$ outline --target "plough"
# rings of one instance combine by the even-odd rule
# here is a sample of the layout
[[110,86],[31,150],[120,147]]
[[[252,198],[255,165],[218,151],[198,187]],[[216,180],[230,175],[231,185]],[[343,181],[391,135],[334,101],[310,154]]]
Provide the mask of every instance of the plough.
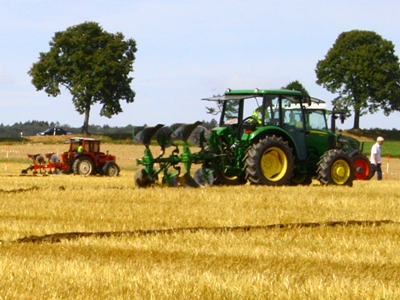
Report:
[[[201,163],[213,156],[206,153],[204,148],[206,140],[207,130],[201,126],[199,121],[192,124],[185,124],[181,126],[173,132],[170,127],[159,124],[153,127],[147,127],[140,131],[134,138],[135,143],[139,142],[145,145],[144,155],[142,159],[137,159],[137,165],[143,165],[137,171],[135,175],[135,184],[139,187],[145,187],[157,182],[159,174],[163,173],[162,183],[172,186],[181,185],[195,187],[199,186],[199,182],[190,175],[192,163]],[[153,137],[157,133],[157,141],[161,148],[161,152],[158,156],[154,157],[150,149],[150,143]],[[196,153],[192,153],[190,149],[188,139],[193,136],[192,140],[199,141],[195,144],[200,147],[200,151]],[[168,157],[164,157],[166,148],[173,145],[175,148]],[[172,143],[177,140],[183,141],[182,151],[180,154],[179,146]],[[181,177],[181,164],[183,165],[185,173]],[[197,129],[195,138],[192,134],[195,129]],[[212,184],[212,179],[208,183]],[[197,170],[196,174],[201,173]],[[171,172],[171,166],[174,170]]]
[[[41,154],[27,154],[28,158],[32,159],[32,165],[25,169],[21,170],[21,175],[26,175],[30,170],[34,175],[38,174],[59,174],[63,170],[68,169],[68,165],[66,165],[60,161],[58,156],[54,153],[46,153],[44,158]],[[46,162],[45,158],[47,159]]]

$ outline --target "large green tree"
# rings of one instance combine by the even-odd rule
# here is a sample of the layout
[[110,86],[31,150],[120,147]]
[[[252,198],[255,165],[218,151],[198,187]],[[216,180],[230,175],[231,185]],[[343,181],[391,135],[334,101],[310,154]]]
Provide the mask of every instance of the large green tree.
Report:
[[133,39],[125,40],[122,33],[111,34],[103,30],[99,24],[94,22],[87,22],[71,27],[61,32],[56,32],[49,44],[51,49],[47,53],[41,52],[38,62],[34,63],[28,73],[32,78],[32,84],[39,90],[43,90],[50,96],[57,97],[61,92],[61,87],[65,87],[71,94],[73,103],[77,112],[84,115],[84,121],[81,133],[88,134],[89,119],[91,106],[96,103],[102,104],[100,115],[110,118],[114,115],[122,112],[120,101],[125,100],[128,104],[134,101],[135,94],[130,85],[133,78],[128,76],[133,70],[132,66],[135,59],[136,43]]
[[339,108],[343,108],[348,107],[353,109],[354,113],[354,120],[353,129],[359,129],[360,121],[360,117],[368,113],[373,114],[381,108],[386,116],[392,112],[400,109],[400,71],[398,58],[394,53],[394,47],[393,43],[384,39],[375,32],[370,31],[352,30],[354,31],[344,32],[339,35],[334,45],[328,52],[323,60],[318,61],[316,68],[317,84],[321,85],[329,91],[339,95],[332,103]]

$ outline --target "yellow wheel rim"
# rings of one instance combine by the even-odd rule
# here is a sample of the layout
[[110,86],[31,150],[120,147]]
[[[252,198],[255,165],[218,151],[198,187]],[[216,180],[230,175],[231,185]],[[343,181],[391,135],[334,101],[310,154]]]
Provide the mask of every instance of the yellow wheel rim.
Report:
[[268,180],[273,181],[278,181],[283,178],[287,171],[288,167],[288,161],[286,156],[284,152],[280,148],[276,147],[272,147],[265,151],[261,159],[261,170],[263,174]]
[[346,183],[350,176],[350,167],[348,163],[344,160],[340,159],[333,163],[331,170],[331,175],[332,179],[336,184],[341,185]]

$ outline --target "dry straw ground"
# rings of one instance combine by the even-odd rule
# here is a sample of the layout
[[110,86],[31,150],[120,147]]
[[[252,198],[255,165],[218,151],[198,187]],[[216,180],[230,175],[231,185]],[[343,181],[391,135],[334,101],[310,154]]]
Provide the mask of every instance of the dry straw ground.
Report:
[[[35,176],[18,176],[20,170],[30,165],[25,153],[59,152],[66,150],[63,144],[52,145],[35,145],[1,146],[0,185],[0,299],[105,299],[306,299],[397,299],[400,294],[400,227],[398,223],[400,210],[399,165],[397,159],[389,162],[389,177],[384,181],[355,182],[353,187],[325,187],[316,182],[307,187],[267,187],[246,185],[241,187],[173,188],[158,187],[146,189],[134,188],[135,157],[140,157],[144,147],[129,145],[104,145],[103,149],[117,155],[122,171],[118,178],[73,176],[69,175]],[[59,240],[51,238],[34,243],[31,236],[41,237],[58,233],[77,233]],[[339,223],[337,227],[328,222],[350,220],[378,221],[387,219],[394,222]],[[322,226],[261,227],[269,224],[298,224],[316,223]],[[203,227],[198,231],[169,231],[157,233],[151,230]],[[103,238],[94,233],[104,232]],[[7,149],[10,153],[6,164]],[[226,230],[211,230],[216,227]]]

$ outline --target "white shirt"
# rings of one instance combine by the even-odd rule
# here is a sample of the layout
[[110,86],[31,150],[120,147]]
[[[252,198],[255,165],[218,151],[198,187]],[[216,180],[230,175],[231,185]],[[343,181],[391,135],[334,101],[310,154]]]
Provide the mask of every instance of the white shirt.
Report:
[[[370,160],[372,164],[379,163],[381,163],[381,153],[380,144],[376,143],[372,146],[371,151],[371,153]],[[375,162],[374,154],[376,154],[376,158],[377,162]]]

